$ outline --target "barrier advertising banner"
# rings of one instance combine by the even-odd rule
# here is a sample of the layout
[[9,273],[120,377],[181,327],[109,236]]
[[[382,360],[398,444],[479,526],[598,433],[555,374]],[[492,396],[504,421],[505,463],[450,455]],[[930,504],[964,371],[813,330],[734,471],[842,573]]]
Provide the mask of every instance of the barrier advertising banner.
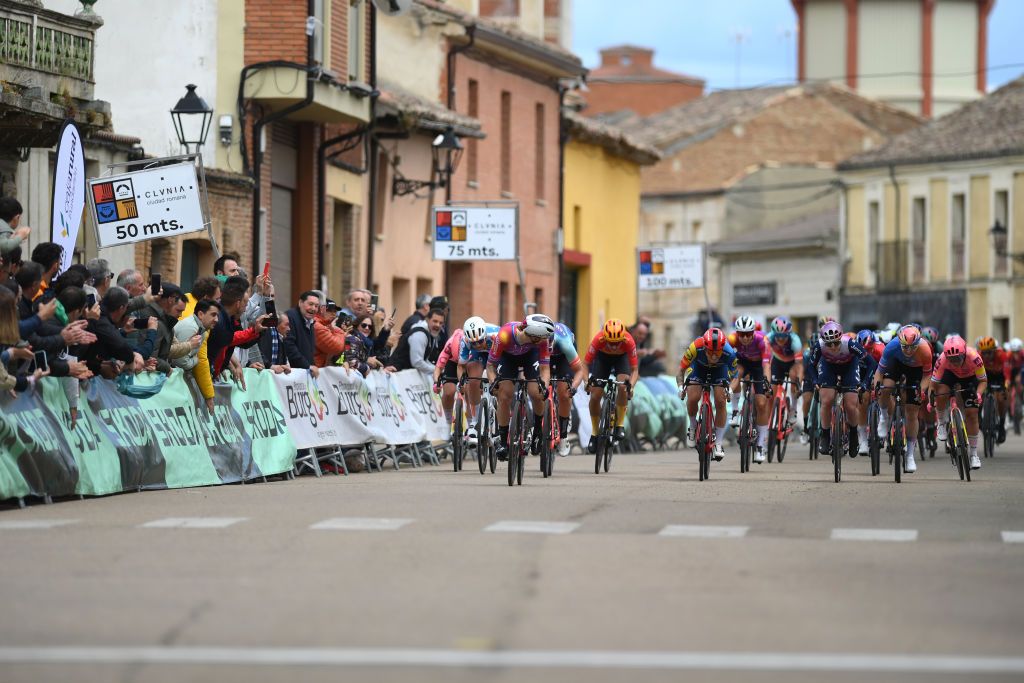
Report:
[[60,245],[63,249],[60,272],[66,270],[71,264],[86,203],[86,184],[84,151],[80,133],[75,123],[68,120],[62,128],[57,146],[51,208],[51,241]]
[[96,178],[89,180],[89,202],[97,228],[97,239],[99,247],[103,248],[160,238],[169,238],[206,229],[195,166],[190,162],[181,162],[109,177]]

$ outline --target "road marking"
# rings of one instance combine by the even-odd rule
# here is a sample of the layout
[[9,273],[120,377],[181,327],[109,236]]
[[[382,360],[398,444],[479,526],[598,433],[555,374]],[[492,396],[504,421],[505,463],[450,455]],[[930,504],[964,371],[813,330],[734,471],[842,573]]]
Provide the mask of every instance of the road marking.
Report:
[[156,520],[140,525],[141,528],[189,528],[200,529],[225,528],[246,520],[249,518],[239,517],[171,517]]
[[0,647],[0,663],[71,663],[220,664],[255,666],[373,666],[392,668],[416,666],[456,668],[463,667],[579,669],[705,670],[952,673],[972,674],[989,673],[1024,674],[1024,657],[986,657],[943,655],[899,655],[804,653],[620,651],[524,650],[482,652],[446,649],[361,648],[155,647]]
[[331,518],[311,525],[309,529],[320,530],[356,530],[389,531],[397,530],[415,521],[411,519],[385,518]]
[[905,542],[917,541],[919,531],[911,529],[869,529],[847,528],[833,528],[831,534],[831,540],[876,541]]
[[1024,543],[1024,531],[1004,531],[1001,532],[1002,539],[1004,543]]
[[485,528],[485,532],[535,533],[542,534],[569,534],[579,527],[579,523],[565,522],[521,521],[499,521]]
[[666,525],[658,534],[658,536],[700,538],[744,538],[749,530],[749,526],[712,526],[690,525]]
[[23,520],[0,520],[0,530],[24,530],[47,529],[74,524],[81,520],[76,519],[27,519]]

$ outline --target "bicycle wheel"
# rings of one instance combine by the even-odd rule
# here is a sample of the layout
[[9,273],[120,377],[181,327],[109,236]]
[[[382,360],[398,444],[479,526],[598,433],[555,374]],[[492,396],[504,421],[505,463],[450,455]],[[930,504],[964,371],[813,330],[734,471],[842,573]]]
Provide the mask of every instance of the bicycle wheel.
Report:
[[705,431],[702,447],[700,453],[700,481],[707,480],[710,474],[710,467],[711,455],[714,445],[712,436],[713,422],[710,406],[705,405],[701,408],[700,419]]
[[462,459],[464,454],[463,431],[463,402],[460,396],[457,396],[455,402],[452,429],[452,457],[453,469],[456,473],[462,469]]
[[790,415],[793,408],[789,404],[788,398],[781,404],[779,436],[776,439],[776,461],[781,464],[786,454],[788,444],[788,440],[792,431],[789,426]]
[[994,450],[997,433],[997,422],[996,403],[994,394],[986,392],[982,408],[982,422],[984,450],[984,457],[989,458],[994,456]]
[[749,471],[751,456],[752,443],[750,437],[751,420],[748,410],[748,403],[747,399],[745,391],[743,407],[741,414],[740,428],[737,437],[737,441],[740,448],[740,468],[741,474]]
[[958,408],[951,411],[951,417],[949,426],[950,432],[947,438],[951,439],[953,444],[952,451],[954,463],[961,480],[965,480],[966,474],[969,470],[969,464],[964,456],[967,449],[966,438],[966,430],[962,429],[963,419]]
[[833,404],[832,437],[831,449],[834,468],[834,482],[838,484],[841,480],[842,461],[845,454],[844,442],[846,421],[845,418],[845,409],[842,403],[843,395],[837,391],[838,405]]
[[902,404],[897,403],[893,414],[891,430],[892,459],[892,463],[894,471],[894,478],[896,483],[901,483],[902,474],[905,465],[906,449],[906,442],[905,419]]
[[609,401],[609,395],[607,389],[602,399],[601,412],[598,426],[599,428],[598,433],[591,437],[597,439],[595,454],[595,474],[600,474],[603,463],[605,449],[609,447],[611,428],[611,412],[612,408]]
[[818,395],[816,390],[812,395],[812,399],[807,418],[809,438],[809,459],[814,460],[818,458],[819,434],[818,425],[820,418]]
[[552,441],[551,437],[552,431],[552,420],[551,416],[552,408],[550,398],[545,402],[544,409],[544,414],[542,420],[542,429],[540,463],[541,472],[544,478],[550,477],[551,473],[551,459],[553,458]]
[[482,475],[486,473],[487,465],[493,445],[491,441],[491,435],[489,427],[489,419],[488,401],[485,399],[480,402],[478,410],[478,430],[477,459],[479,471]]
[[877,476],[880,472],[880,463],[881,441],[877,434],[879,415],[880,410],[876,402],[872,401],[869,405],[868,410],[868,438],[869,452],[871,463],[872,476]]
[[524,407],[521,403],[518,393],[513,402],[509,430],[507,449],[507,456],[508,464],[507,479],[509,487],[515,485],[517,468],[517,460],[520,456],[519,448],[519,444],[522,438],[521,430],[524,425],[524,421],[520,419],[520,413]]
[[526,405],[524,404],[521,411],[521,419],[520,432],[521,436],[518,447],[518,453],[516,461],[516,481],[517,485],[521,486],[523,479],[526,461],[530,443],[530,438]]
[[488,464],[489,470],[492,475],[496,472],[497,462],[497,452],[496,445],[498,437],[496,410],[496,400],[492,397],[488,397],[487,402],[487,431],[489,435]]
[[779,451],[779,435],[781,431],[783,415],[782,414],[782,407],[780,399],[776,397],[773,402],[769,425],[767,449],[767,461],[771,463],[776,452]]

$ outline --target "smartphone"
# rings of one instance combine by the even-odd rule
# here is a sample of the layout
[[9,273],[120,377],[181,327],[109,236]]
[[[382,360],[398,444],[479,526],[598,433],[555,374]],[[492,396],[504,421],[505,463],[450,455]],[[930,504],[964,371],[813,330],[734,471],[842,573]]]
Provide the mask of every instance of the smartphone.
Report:
[[265,262],[265,263],[263,271],[263,278],[267,278],[270,274],[270,272],[271,264],[269,260]]
[[144,330],[148,327],[151,316],[146,315],[142,315],[135,318],[133,324],[135,330]]
[[26,348],[30,346],[30,343],[26,340],[22,339],[17,342],[14,346],[16,348]]
[[275,312],[275,314],[270,314],[270,316],[263,321],[263,326],[268,329],[277,327],[279,323],[279,319]]
[[154,273],[151,275],[150,284],[151,293],[154,297],[159,294],[161,287],[161,275],[158,273]]
[[392,310],[390,317],[393,319],[397,311],[397,307],[394,307]]
[[274,299],[265,299],[265,310],[268,315],[272,315],[276,318],[277,311],[276,310],[276,305]]
[[94,307],[96,303],[96,297],[94,293],[88,293],[87,296],[87,308],[90,309]]
[[370,304],[370,312],[376,312],[377,308],[378,308],[379,296],[378,294],[372,294]]
[[40,297],[40,303],[47,303],[52,300],[56,297],[56,291],[52,286],[45,290]]
[[42,350],[34,352],[35,368],[47,372],[49,369],[48,364],[47,353]]

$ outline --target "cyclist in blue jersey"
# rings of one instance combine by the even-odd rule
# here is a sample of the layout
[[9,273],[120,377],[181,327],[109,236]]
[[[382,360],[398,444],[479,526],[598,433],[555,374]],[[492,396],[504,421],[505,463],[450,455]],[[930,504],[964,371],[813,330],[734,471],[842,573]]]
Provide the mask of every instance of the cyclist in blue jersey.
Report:
[[[491,345],[500,328],[495,325],[487,324],[480,316],[472,316],[464,322],[462,339],[458,348],[457,369],[459,381],[465,375],[471,378],[480,378],[486,365]],[[469,426],[466,431],[466,437],[470,444],[476,444],[478,435],[475,420],[476,411],[481,399],[481,389],[480,382],[472,381],[465,384],[465,392],[467,400]]]
[[564,457],[569,454],[570,446],[567,438],[571,419],[572,397],[580,385],[586,378],[586,368],[579,357],[575,344],[575,335],[564,323],[557,323],[551,340],[550,355],[551,379],[571,380],[571,385],[561,382],[556,383],[557,409],[561,439],[559,446],[558,455]]
[[817,365],[812,359],[812,349],[819,344],[819,334],[815,332],[810,335],[807,348],[802,352],[803,377],[801,389],[801,393],[803,421],[803,429],[799,438],[801,445],[808,445],[810,438],[808,427],[808,420],[814,387],[818,384]]
[[858,454],[865,455],[869,453],[867,426],[867,412],[871,397],[871,380],[877,367],[877,360],[875,356],[880,357],[882,344],[875,344],[874,334],[871,330],[863,329],[857,334],[857,342],[865,349],[865,353],[860,360],[860,388],[858,416],[859,420],[857,428],[859,440]]
[[839,323],[831,321],[822,326],[819,336],[819,343],[811,348],[811,359],[817,363],[821,405],[820,416],[821,432],[820,453],[827,455],[832,453],[832,436],[831,431],[833,404],[839,391],[843,392],[840,401],[841,408],[846,410],[851,458],[858,453],[857,412],[857,390],[860,385],[860,358],[866,353],[855,340],[845,336]]

